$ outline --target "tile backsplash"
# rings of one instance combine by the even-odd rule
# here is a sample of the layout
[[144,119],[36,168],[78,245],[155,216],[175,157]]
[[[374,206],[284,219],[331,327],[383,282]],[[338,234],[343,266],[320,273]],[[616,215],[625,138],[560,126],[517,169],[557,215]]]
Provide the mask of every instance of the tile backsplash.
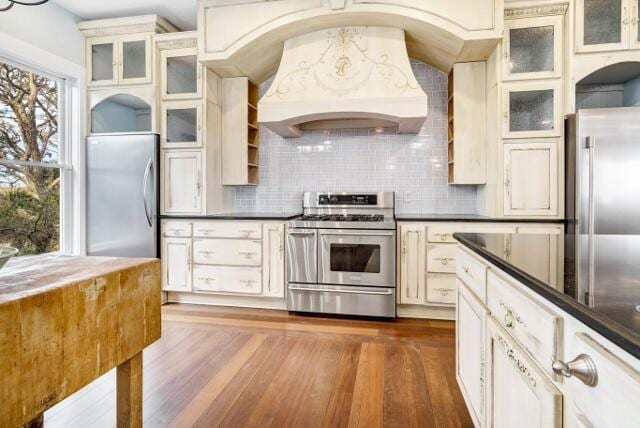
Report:
[[[237,187],[235,191],[235,211],[285,212],[301,210],[302,193],[306,191],[394,191],[396,195],[396,213],[476,214],[477,210],[477,190],[475,186],[447,186],[447,74],[425,64],[412,60],[412,67],[418,81],[428,96],[429,113],[419,135],[398,134],[394,128],[376,129],[348,129],[305,132],[302,137],[285,139],[263,127],[259,131],[259,185]],[[265,92],[271,82],[267,81],[261,87],[261,92]]]

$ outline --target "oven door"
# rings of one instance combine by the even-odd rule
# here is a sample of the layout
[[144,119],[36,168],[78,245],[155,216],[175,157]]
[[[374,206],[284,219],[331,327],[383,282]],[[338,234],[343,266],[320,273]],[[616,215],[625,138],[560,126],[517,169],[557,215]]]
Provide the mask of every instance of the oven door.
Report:
[[371,230],[348,230],[320,229],[318,233],[318,282],[324,284],[395,287],[395,244],[395,231]]

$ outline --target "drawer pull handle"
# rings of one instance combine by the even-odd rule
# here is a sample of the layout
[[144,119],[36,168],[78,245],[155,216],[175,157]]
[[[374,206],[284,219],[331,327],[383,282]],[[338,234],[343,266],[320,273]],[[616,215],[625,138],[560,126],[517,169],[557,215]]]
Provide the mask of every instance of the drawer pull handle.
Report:
[[197,234],[207,235],[205,236],[211,235],[209,234],[215,232],[216,231],[208,230],[199,230],[198,229]]
[[169,229],[169,232],[178,235],[182,234],[183,231],[180,229]]
[[519,315],[510,307],[502,301],[498,304],[506,311],[504,317],[504,322],[505,326],[512,329],[515,325],[514,321],[526,327],[526,325]]
[[206,277],[208,278],[198,278],[198,280],[206,283],[207,284],[212,283],[210,282],[214,282],[217,280],[214,278],[210,278]]
[[243,234],[247,237],[248,237],[255,232],[253,231],[255,230],[239,230],[239,232]]
[[239,254],[241,254],[245,256],[245,258],[249,259],[253,257],[256,253],[254,252],[239,252]]
[[463,266],[463,271],[472,278],[473,278],[473,274],[470,272],[470,268],[466,266]]
[[585,354],[580,354],[573,360],[567,363],[560,360],[553,361],[552,368],[555,373],[568,378],[575,377],[587,386],[594,387],[597,385],[598,378],[595,364],[591,358]]
[[216,254],[215,253],[214,251],[206,250],[201,250],[199,251],[203,256],[208,257],[212,254]]
[[435,236],[439,236],[441,240],[442,241],[446,241],[451,234],[449,233],[434,233]]
[[244,284],[244,285],[248,287],[252,287],[252,285],[258,281],[255,280],[241,280],[240,282]]
[[445,266],[449,264],[449,262],[456,260],[454,259],[456,258],[448,257],[439,257],[434,259],[437,260],[441,262],[441,264]]
[[447,288],[435,288],[434,291],[438,291],[443,296],[447,296],[449,292],[455,291],[453,290],[455,289]]

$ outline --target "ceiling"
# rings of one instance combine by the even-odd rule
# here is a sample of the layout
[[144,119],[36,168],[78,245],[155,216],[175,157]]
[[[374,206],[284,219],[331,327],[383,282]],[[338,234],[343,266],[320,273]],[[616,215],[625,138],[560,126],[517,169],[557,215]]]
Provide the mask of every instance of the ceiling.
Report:
[[66,9],[72,13],[84,19],[96,19],[122,17],[149,14],[156,14],[166,19],[184,31],[192,30],[196,30],[196,22],[197,0],[110,0],[106,1],[102,0],[53,0],[53,2]]

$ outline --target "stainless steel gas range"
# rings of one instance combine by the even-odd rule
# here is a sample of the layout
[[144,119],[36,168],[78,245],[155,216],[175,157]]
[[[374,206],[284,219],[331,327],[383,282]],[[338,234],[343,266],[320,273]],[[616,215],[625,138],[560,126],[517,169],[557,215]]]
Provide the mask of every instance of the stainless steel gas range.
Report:
[[288,307],[290,311],[381,317],[396,317],[396,224],[394,218],[394,192],[374,193],[304,193],[304,215],[289,222],[287,241]]

